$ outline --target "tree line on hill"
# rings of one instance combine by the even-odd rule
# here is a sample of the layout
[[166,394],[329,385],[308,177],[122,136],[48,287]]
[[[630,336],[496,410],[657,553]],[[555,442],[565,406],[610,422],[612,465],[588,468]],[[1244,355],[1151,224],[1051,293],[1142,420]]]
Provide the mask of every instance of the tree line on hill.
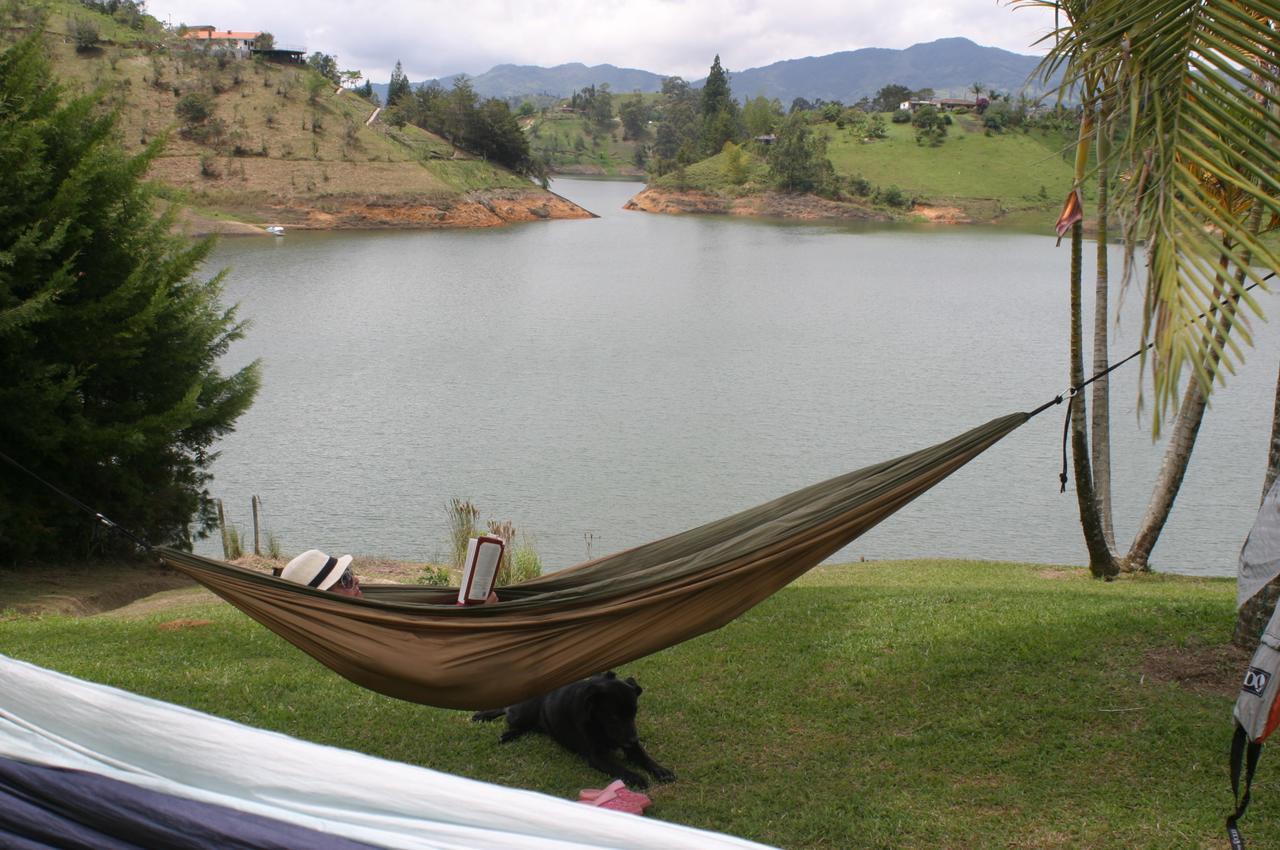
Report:
[[[561,157],[578,158],[598,149],[607,138],[617,141],[620,126],[622,141],[634,143],[632,164],[658,178],[673,172],[681,176],[689,165],[730,150],[734,175],[745,176],[744,157],[756,156],[767,163],[771,182],[778,190],[838,196],[846,190],[865,196],[863,180],[844,187],[826,157],[826,131],[815,132],[815,126],[825,122],[869,143],[888,136],[887,118],[913,124],[918,144],[941,145],[953,120],[946,110],[926,102],[934,99],[934,90],[892,83],[851,105],[817,98],[796,97],[787,108],[777,99],[758,96],[741,103],[733,97],[729,75],[716,55],[703,88],[697,89],[678,75],[664,79],[657,95],[615,95],[607,84],[575,90],[559,111],[575,112],[583,121],[583,132],[564,137],[553,130],[546,136],[536,123],[532,131],[538,157],[550,163]],[[1013,128],[1070,130],[1079,121],[1076,111],[1060,108],[1045,111],[1027,97],[1013,98],[975,82],[975,105],[989,134]],[[549,112],[526,98],[517,105],[521,115]],[[900,108],[909,101],[914,109]]]
[[135,30],[142,30],[146,24],[148,17],[145,12],[145,0],[81,0],[81,4],[88,9],[110,16],[121,24]]
[[413,90],[398,60],[391,77],[387,94],[386,120],[396,126],[413,125],[437,134],[455,146],[522,174],[537,177],[545,183],[546,169],[541,161],[532,156],[527,138],[506,101],[496,98],[480,99],[466,76],[458,76],[449,90],[434,81]]
[[[679,76],[665,78],[656,101],[636,93],[621,99],[617,111],[625,140],[637,141],[635,164],[658,176],[681,171],[689,165],[728,150],[735,162],[740,162],[739,148],[751,139],[778,132],[777,142],[764,151],[776,186],[787,191],[820,191],[834,171],[826,157],[825,140],[811,133],[801,119],[788,120],[778,102],[760,96],[740,106],[733,96],[729,76],[716,54],[705,83],[699,91]],[[613,100],[606,85],[570,99],[571,108],[583,110],[594,128],[612,127],[613,118],[606,110]]]
[[[775,98],[757,96],[740,104],[732,94],[729,75],[716,55],[701,90],[679,76],[665,78],[656,98],[636,92],[620,97],[605,83],[574,90],[561,108],[583,118],[585,134],[573,134],[571,142],[553,134],[534,148],[518,120],[547,113],[551,104],[527,98],[482,98],[465,75],[456,76],[448,89],[435,80],[414,89],[398,61],[387,88],[385,120],[396,125],[412,124],[440,135],[457,147],[544,182],[557,155],[581,156],[588,153],[585,135],[593,148],[609,137],[635,142],[633,164],[659,178],[722,152],[726,145],[745,146],[767,161],[774,185],[781,190],[835,194],[840,188],[826,155],[825,135],[810,129],[823,120],[868,142],[887,136],[886,113],[915,126],[917,142],[936,146],[944,140],[951,118],[935,107],[924,106],[913,112],[898,109],[904,102],[932,100],[935,90],[892,83],[851,105],[817,98],[795,97],[788,108]],[[1013,99],[975,83],[981,106],[990,108],[983,121],[991,133],[1034,124],[1066,130],[1077,120],[1074,112],[1063,109],[1051,111],[1052,121],[1031,117],[1042,115],[1028,98]],[[312,56],[307,62],[333,81],[346,83],[330,57]],[[354,91],[377,103],[371,82]]]

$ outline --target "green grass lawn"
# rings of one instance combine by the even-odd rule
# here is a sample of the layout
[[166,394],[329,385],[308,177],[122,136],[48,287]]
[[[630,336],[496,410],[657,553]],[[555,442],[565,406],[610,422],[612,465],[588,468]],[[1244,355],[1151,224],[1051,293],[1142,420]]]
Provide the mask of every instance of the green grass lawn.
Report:
[[986,135],[977,115],[955,115],[944,142],[937,147],[916,144],[912,125],[888,123],[888,138],[871,142],[861,142],[849,131],[838,131],[833,124],[820,125],[829,138],[828,155],[838,174],[845,176],[859,175],[880,186],[895,185],[931,203],[962,205],[981,200],[995,201],[1004,209],[1017,210],[1039,208],[1052,211],[1051,222],[1069,190],[1072,178],[1072,165],[1061,153],[1069,141],[1062,135],[1035,130],[1013,130]]
[[[818,569],[723,629],[620,668],[644,685],[639,728],[648,749],[680,778],[653,790],[651,816],[792,848],[1225,848],[1221,824],[1230,807],[1226,763],[1233,689],[1244,660],[1224,649],[1233,619],[1233,583],[1153,575],[1101,584],[1076,569],[958,561],[859,563]],[[488,781],[569,797],[606,780],[540,735],[499,747],[499,726],[471,723],[465,712],[432,709],[382,697],[349,684],[224,604],[179,607],[139,618],[114,615],[0,619],[0,652],[45,666],[258,726]],[[1245,829],[1251,847],[1280,846],[1280,762],[1264,757]],[[160,624],[184,617],[213,621],[186,629],[161,629]]]

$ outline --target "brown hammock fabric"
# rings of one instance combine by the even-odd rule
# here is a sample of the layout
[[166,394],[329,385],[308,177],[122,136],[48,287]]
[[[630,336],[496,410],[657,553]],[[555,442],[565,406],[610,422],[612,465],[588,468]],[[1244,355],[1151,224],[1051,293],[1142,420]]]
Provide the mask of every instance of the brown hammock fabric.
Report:
[[263,625],[352,682],[393,697],[446,708],[481,709],[501,707],[676,644],[726,624],[831,555],[946,477],[1025,422],[1030,414],[1018,413],[993,420],[949,441],[816,484],[726,518],[657,541],[500,589],[501,602],[482,606],[456,607],[457,591],[406,585],[364,585],[361,599],[310,589],[272,576],[168,548],[157,550],[165,562],[195,579]]

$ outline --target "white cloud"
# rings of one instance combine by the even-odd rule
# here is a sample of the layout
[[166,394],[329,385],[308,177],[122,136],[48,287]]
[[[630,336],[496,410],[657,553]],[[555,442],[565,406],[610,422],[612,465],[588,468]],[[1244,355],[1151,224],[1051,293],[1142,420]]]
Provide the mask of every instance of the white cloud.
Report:
[[356,4],[319,0],[276,0],[270,4],[245,0],[152,0],[147,7],[154,16],[174,23],[211,24],[219,28],[271,31],[279,44],[336,55],[342,68],[358,68],[376,82],[384,82],[398,59],[412,81],[460,72],[479,75],[499,62],[548,66],[569,62],[606,63],[695,79],[704,76],[715,54],[731,72],[774,62],[867,47],[901,48],[943,37],[964,36],[978,43],[1024,53],[1043,52],[1032,44],[1052,27],[1052,14],[1043,9],[1013,9],[1006,0],[811,0],[789,3],[739,0],[473,0],[464,3],[427,0]]

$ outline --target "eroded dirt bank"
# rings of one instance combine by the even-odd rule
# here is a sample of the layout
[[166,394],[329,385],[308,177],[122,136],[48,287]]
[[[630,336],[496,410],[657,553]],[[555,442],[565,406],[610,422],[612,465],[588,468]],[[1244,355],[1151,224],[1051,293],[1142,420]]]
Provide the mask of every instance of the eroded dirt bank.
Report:
[[451,200],[405,197],[342,196],[330,195],[318,198],[293,198],[286,202],[267,203],[255,209],[239,211],[244,217],[262,221],[261,225],[228,218],[214,218],[189,209],[179,215],[179,226],[184,232],[195,236],[208,234],[237,235],[263,234],[267,225],[281,225],[287,230],[428,229],[495,227],[514,223],[544,220],[594,218],[594,214],[564,198],[550,193],[501,190],[473,193]]
[[893,217],[884,212],[853,203],[832,201],[812,195],[793,195],[773,192],[737,198],[728,197],[696,190],[674,190],[646,188],[625,204],[626,209],[669,214],[721,214],[783,218],[814,221],[823,220],[890,221]]

